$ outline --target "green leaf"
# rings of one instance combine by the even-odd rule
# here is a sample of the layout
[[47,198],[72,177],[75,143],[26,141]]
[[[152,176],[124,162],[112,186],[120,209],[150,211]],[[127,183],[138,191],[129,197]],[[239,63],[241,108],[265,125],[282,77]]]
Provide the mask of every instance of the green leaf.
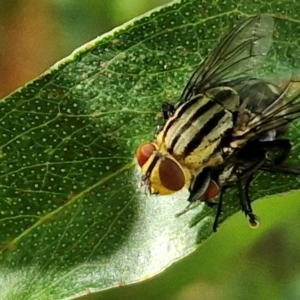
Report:
[[[54,66],[47,72],[9,96],[0,103],[1,148],[0,153],[0,165],[1,203],[0,210],[1,280],[0,286],[2,299],[66,299],[77,295],[143,280],[163,270],[174,261],[192,252],[198,244],[211,234],[215,211],[202,205],[179,218],[174,216],[186,206],[187,190],[170,197],[146,196],[140,188],[140,173],[135,161],[135,152],[140,142],[152,139],[157,125],[162,121],[157,118],[162,102],[166,100],[176,102],[189,77],[194,69],[216,44],[220,37],[242,19],[250,15],[266,12],[274,14],[276,24],[274,46],[270,59],[276,70],[288,67],[292,59],[294,65],[299,65],[300,56],[296,42],[300,26],[297,21],[300,4],[285,1],[275,4],[247,1],[237,6],[235,2],[217,2],[213,5],[204,4],[199,0],[188,0],[165,7],[152,12],[88,43]],[[299,188],[299,181],[288,177],[260,174],[255,183],[253,198]],[[224,206],[224,219],[238,210],[237,197],[229,197]],[[299,122],[291,127],[290,136],[295,144],[292,159],[296,161],[299,154],[298,138]]]

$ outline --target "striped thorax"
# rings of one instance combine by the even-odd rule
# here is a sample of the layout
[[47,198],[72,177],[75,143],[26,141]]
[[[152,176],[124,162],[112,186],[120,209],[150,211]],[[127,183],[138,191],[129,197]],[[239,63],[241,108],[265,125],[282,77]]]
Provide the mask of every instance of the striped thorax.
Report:
[[[222,157],[217,149],[225,132],[233,126],[233,112],[236,111],[239,105],[239,97],[233,89],[225,87],[211,89],[203,94],[197,96],[179,106],[172,117],[170,117],[158,135],[152,149],[148,154],[151,154],[147,160],[142,166],[143,181],[151,187],[150,192],[161,194],[170,194],[181,189],[185,186],[189,187],[193,179],[203,168],[213,166],[223,162]],[[142,144],[143,147],[148,144]]]

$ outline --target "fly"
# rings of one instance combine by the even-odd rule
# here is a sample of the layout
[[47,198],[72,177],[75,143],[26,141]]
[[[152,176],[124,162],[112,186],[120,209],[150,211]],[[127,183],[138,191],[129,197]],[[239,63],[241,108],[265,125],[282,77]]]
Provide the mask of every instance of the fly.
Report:
[[[219,194],[219,198],[217,212],[212,230],[216,231],[223,201],[223,196],[226,190],[233,185],[237,186],[240,202],[241,209],[249,219],[250,226],[257,227],[259,223],[258,219],[253,212],[249,195],[249,188],[256,172],[259,171],[300,175],[300,167],[287,165],[285,162],[291,150],[292,146],[290,140],[284,138],[283,136],[287,129],[290,122],[300,117],[300,97],[299,82],[295,82],[291,81],[283,91],[279,93],[275,86],[269,86],[273,93],[264,93],[266,98],[259,101],[257,97],[253,101],[249,101],[249,106],[251,111],[247,109],[247,105],[241,105],[236,122],[233,127],[231,133],[221,143],[224,149],[231,148],[230,155],[225,158],[222,164],[210,170],[210,183],[204,195],[206,202],[211,203],[213,198]],[[252,85],[248,83],[248,86],[244,86],[243,89],[248,89],[247,96],[251,95],[251,91]],[[260,89],[256,86],[255,93],[259,93]],[[260,88],[266,88],[266,85],[262,86],[260,82]],[[256,100],[257,105],[254,105]]]
[[[180,190],[185,186],[190,188],[191,192],[190,201],[194,201],[198,199],[206,188],[209,182],[209,176],[203,177],[202,170],[221,164],[223,160],[222,156],[216,152],[225,133],[233,127],[234,115],[240,106],[240,99],[238,93],[228,84],[234,81],[236,85],[249,79],[255,70],[262,65],[271,46],[273,30],[273,18],[267,14],[264,14],[249,18],[234,28],[230,33],[226,35],[211,53],[196,70],[191,77],[180,98],[179,103],[175,105],[163,103],[163,114],[166,118],[166,122],[154,141],[141,144],[137,151],[137,159],[142,171],[142,180],[151,194],[168,195]],[[201,187],[192,183],[199,182],[198,175],[202,182]],[[195,185],[195,190],[190,187]]]
[[[225,170],[231,163],[230,159],[238,156],[247,144],[256,140],[260,143],[265,139],[277,140],[280,130],[299,115],[294,105],[289,118],[284,114],[287,109],[282,100],[286,98],[286,92],[275,85],[252,77],[255,70],[263,64],[271,46],[273,31],[273,18],[267,14],[262,14],[246,19],[225,36],[212,52],[200,65],[192,75],[180,98],[179,102],[175,105],[164,103],[162,107],[165,124],[158,133],[154,141],[141,144],[137,151],[137,160],[142,170],[142,181],[151,194],[169,195],[187,186],[190,193],[188,201],[193,202],[201,199],[210,191],[214,176],[218,182]],[[239,182],[240,178],[235,170],[227,176],[228,182]],[[224,182],[215,183],[221,189],[228,184]],[[261,99],[257,95],[257,90],[261,91]],[[247,210],[243,209],[246,214],[251,218]],[[268,152],[263,149],[263,156]],[[288,103],[298,102],[293,100]],[[281,117],[286,121],[280,121]]]

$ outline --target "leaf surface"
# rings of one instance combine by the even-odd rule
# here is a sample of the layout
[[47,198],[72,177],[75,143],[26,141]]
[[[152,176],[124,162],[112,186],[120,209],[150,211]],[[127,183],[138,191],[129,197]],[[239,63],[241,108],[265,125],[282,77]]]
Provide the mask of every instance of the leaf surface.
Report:
[[[239,6],[234,2],[204,4],[198,0],[173,3],[130,22],[88,43],[54,66],[47,72],[18,90],[0,102],[0,134],[1,138],[0,161],[0,175],[1,194],[0,201],[1,292],[3,299],[66,299],[86,293],[143,280],[161,271],[173,262],[191,252],[210,235],[215,211],[202,205],[179,218],[174,216],[186,206],[187,191],[181,192],[171,197],[146,196],[140,186],[140,173],[135,161],[135,151],[140,143],[153,139],[156,126],[162,122],[157,116],[163,101],[176,102],[192,72],[216,44],[220,37],[242,19],[254,14],[269,12],[275,16],[274,44],[268,64],[273,66],[274,72],[299,63],[299,51],[297,41],[300,34],[298,15],[300,4],[284,1],[272,4],[248,1]],[[252,197],[255,198],[299,188],[299,181],[287,176],[259,174],[254,184]],[[297,161],[299,153],[299,123],[294,123],[289,133],[294,145],[291,161]],[[238,199],[229,195],[224,207],[224,219],[238,210]]]

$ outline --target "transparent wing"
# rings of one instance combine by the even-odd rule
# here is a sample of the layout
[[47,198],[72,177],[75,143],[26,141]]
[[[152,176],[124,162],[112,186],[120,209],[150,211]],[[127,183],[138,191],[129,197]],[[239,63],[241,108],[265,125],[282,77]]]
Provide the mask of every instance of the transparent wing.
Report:
[[[277,99],[282,92],[282,88],[270,82],[260,79],[253,78],[242,81],[237,84],[229,85],[229,87],[233,88],[238,94],[240,98],[240,112],[244,109],[251,111],[251,113],[258,114],[260,113],[267,107]],[[290,75],[284,79],[289,82]]]
[[292,79],[287,85],[283,91],[278,95],[274,101],[270,102],[258,113],[254,113],[250,119],[244,125],[243,123],[244,132],[240,132],[239,136],[243,136],[244,140],[247,135],[251,135],[255,134],[255,136],[260,135],[275,130],[278,132],[285,129],[288,124],[294,120],[300,118],[300,82]]
[[209,88],[221,86],[228,82],[244,80],[251,77],[255,70],[262,65],[266,58],[272,43],[273,27],[273,19],[271,15],[267,14],[261,14],[247,19],[236,27],[224,37],[221,41],[206,59],[202,63],[194,73],[190,79],[180,98],[180,103],[187,101],[195,95],[202,93]]

